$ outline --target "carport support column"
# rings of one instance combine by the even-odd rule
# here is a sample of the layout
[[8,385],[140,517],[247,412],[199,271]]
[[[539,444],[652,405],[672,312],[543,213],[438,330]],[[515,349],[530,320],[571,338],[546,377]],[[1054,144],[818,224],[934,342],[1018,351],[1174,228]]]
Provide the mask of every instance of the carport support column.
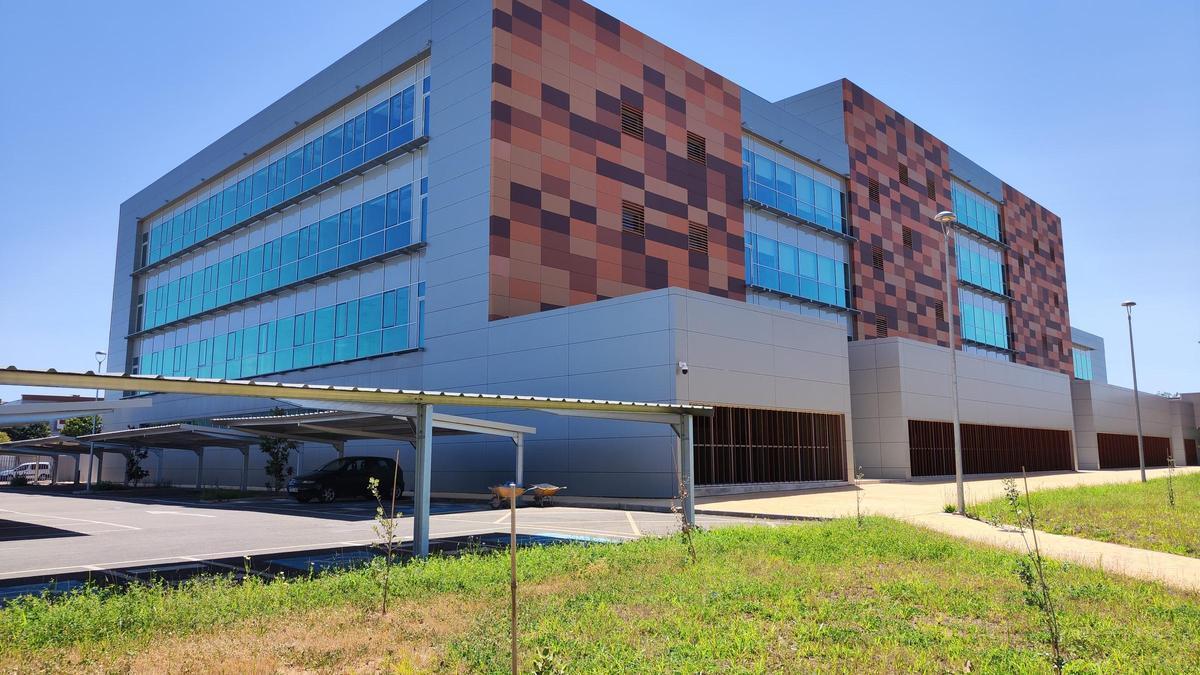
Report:
[[413,421],[415,429],[414,445],[415,451],[415,459],[413,497],[414,501],[413,546],[413,555],[418,558],[426,558],[429,551],[430,504],[433,421],[432,405],[419,404],[416,417]]
[[242,450],[243,458],[241,479],[240,486],[240,490],[243,494],[248,490],[248,477],[250,452],[249,448],[243,448]]
[[693,419],[691,415],[683,415],[678,428],[681,474],[680,478],[682,494],[684,523],[687,528],[694,528],[696,523],[695,519],[694,476],[694,454]]
[[197,454],[198,462],[196,477],[196,489],[202,489],[202,481],[204,458],[204,449],[196,450]]
[[514,438],[516,457],[515,481],[517,486],[524,486],[523,474],[524,470],[524,434],[517,434]]

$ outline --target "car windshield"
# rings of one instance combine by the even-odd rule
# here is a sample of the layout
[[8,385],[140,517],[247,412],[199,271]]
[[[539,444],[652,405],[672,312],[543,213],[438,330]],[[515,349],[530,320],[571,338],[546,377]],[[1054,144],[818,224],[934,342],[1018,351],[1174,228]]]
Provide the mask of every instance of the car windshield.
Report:
[[355,459],[340,458],[331,461],[321,467],[318,471],[327,472],[339,471],[343,470],[355,462]]

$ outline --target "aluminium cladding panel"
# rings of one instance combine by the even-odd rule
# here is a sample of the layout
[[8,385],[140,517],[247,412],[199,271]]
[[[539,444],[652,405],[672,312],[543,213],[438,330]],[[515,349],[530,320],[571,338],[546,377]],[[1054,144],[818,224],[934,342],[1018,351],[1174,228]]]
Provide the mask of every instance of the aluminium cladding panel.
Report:
[[[771,102],[743,88],[741,92],[741,112],[745,129],[811,161],[829,170],[844,176],[849,173],[849,161],[848,148],[843,139],[845,134],[839,133],[835,136],[790,112],[780,105]],[[839,112],[838,121],[840,128],[841,120]],[[837,102],[840,107],[840,93]]]
[[[666,289],[492,321],[482,333],[468,336],[484,355],[455,361],[427,364],[426,379],[440,388],[464,388],[538,395],[649,401],[676,401],[674,343],[671,337],[671,302]],[[670,497],[673,488],[675,437],[667,425],[570,417],[532,411],[480,410],[462,411],[447,407],[444,411],[533,426],[538,432],[525,439],[525,482],[549,482],[570,487],[571,494],[635,497]],[[471,437],[439,439],[433,462],[433,480],[436,490],[479,492],[488,485],[513,479],[513,446],[510,441]]]
[[[846,339],[840,325],[673,287],[490,322],[483,340],[486,357],[426,366],[427,379],[491,391],[649,401],[688,401],[745,407],[779,408],[841,414],[849,421],[849,385],[846,370]],[[537,427],[537,433],[526,438],[525,481],[567,484],[574,495],[669,497],[674,489],[676,438],[666,425],[566,417],[530,411],[471,410],[472,415]],[[506,440],[462,437],[439,440],[433,468],[436,489],[474,491],[512,477],[513,445]],[[678,361],[687,362],[689,374],[678,373]]]
[[951,171],[957,179],[962,180],[973,188],[985,194],[995,201],[1000,202],[1004,199],[1003,183],[1000,179],[952,147],[948,146],[949,164]]
[[842,92],[844,80],[837,80],[773,103],[794,116],[807,122],[831,137],[845,144],[846,138]]
[[[1072,387],[1075,398],[1090,401],[1091,423],[1089,428],[1097,433],[1137,434],[1137,418],[1133,390],[1115,385],[1076,380]],[[1176,401],[1145,392],[1140,392],[1139,399],[1144,435],[1170,437],[1173,420],[1172,407]]]
[[1195,409],[1192,403],[1185,398],[1169,400],[1171,416],[1171,450],[1177,466],[1187,465],[1185,441],[1197,439],[1196,417]]
[[[856,457],[868,475],[893,478],[907,477],[909,467],[908,420],[949,421],[952,415],[948,349],[903,338],[889,338],[857,342],[850,345],[850,376],[856,438]],[[963,423],[1026,428],[1074,430],[1074,422],[1070,377],[1064,375],[1022,365],[982,358],[959,352],[957,356],[960,416]]]

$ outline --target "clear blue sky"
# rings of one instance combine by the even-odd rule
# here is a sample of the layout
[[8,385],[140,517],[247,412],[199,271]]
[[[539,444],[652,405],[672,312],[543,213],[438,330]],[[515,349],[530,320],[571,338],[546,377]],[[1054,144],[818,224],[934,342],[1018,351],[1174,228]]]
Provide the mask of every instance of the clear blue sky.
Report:
[[[601,8],[773,101],[840,77],[850,78],[1063,217],[1072,323],[1107,339],[1110,381],[1128,386],[1131,380],[1121,299],[1134,298],[1142,390],[1200,391],[1200,3],[1190,0],[1131,3],[1018,1],[1001,3],[773,2],[762,0],[596,0]],[[107,346],[117,215],[122,201],[408,11],[416,1],[175,2],[60,3],[4,2],[0,13],[0,363],[35,368],[81,369],[95,366],[92,353]],[[14,398],[18,391],[0,386],[0,399]]]

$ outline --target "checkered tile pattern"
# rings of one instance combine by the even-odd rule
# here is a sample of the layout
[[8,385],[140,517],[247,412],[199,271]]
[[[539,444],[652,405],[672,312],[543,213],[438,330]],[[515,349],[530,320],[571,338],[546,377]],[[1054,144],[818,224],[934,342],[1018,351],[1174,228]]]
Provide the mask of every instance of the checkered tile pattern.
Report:
[[[931,217],[950,204],[949,155],[945,144],[853,83],[843,79],[843,102],[851,171],[848,200],[852,226],[859,241],[855,247],[852,268],[855,307],[859,310],[856,335],[862,340],[876,337],[877,317],[885,317],[889,336],[903,336],[948,345],[948,322],[936,318],[935,302],[944,300],[941,231]],[[875,246],[883,250],[883,270],[872,266]],[[903,227],[912,229],[912,249],[904,246]],[[871,200],[870,181],[878,181],[878,201]],[[926,187],[932,175],[937,199],[930,199]],[[907,167],[908,182],[901,181],[899,166]]]
[[[580,0],[496,0],[493,12],[494,45],[491,160],[490,319],[498,319],[675,285],[740,300],[745,297],[741,159],[740,87]],[[622,200],[645,205],[645,236],[621,230]],[[645,140],[621,133],[622,102],[644,109]],[[688,250],[689,221],[708,227],[708,253]],[[687,132],[706,138],[706,166],[687,158]]]
[[[1010,319],[1017,362],[1073,375],[1061,218],[1005,183],[1002,215],[1007,241],[1011,248],[1006,255],[1010,293],[1015,298],[1011,304]],[[1020,274],[1022,258],[1024,274]]]

